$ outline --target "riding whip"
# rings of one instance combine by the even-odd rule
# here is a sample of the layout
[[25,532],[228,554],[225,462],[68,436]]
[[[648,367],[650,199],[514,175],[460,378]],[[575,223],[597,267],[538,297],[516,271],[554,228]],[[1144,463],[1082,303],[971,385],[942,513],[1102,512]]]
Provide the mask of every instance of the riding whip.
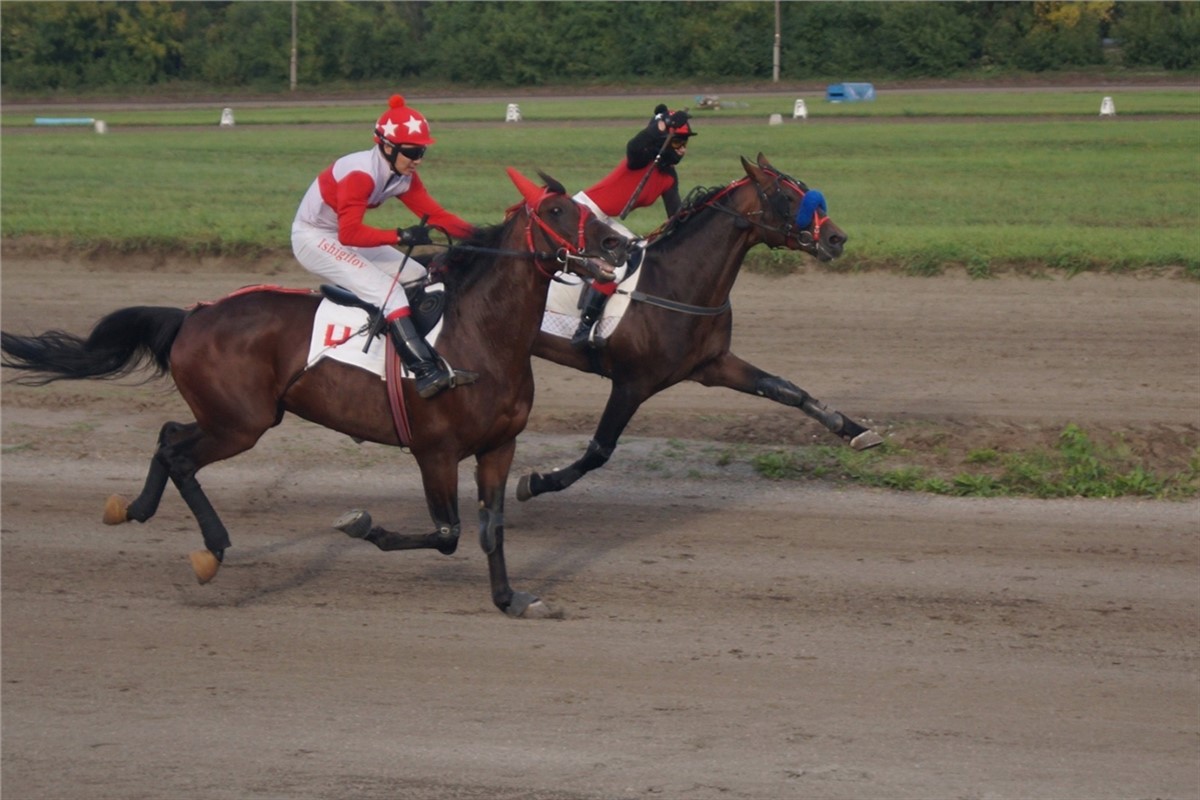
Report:
[[668,129],[666,138],[662,146],[620,214],[619,219],[623,220],[630,212],[640,193],[648,181],[651,174],[660,161],[666,149],[670,144],[674,136],[673,130]]
[[[410,243],[404,253],[404,260],[395,275],[387,293],[379,306],[377,313],[372,316],[362,352],[367,353],[375,338],[383,332],[385,325],[385,308],[399,280],[399,276],[415,247],[415,243]],[[425,227],[430,215],[426,214],[420,219],[420,226]]]

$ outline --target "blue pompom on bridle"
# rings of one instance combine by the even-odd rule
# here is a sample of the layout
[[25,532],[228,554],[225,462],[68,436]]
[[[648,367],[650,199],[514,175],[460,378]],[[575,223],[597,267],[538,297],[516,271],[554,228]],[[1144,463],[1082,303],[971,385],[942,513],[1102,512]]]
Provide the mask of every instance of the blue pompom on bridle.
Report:
[[805,193],[795,217],[795,224],[800,228],[807,228],[813,221],[815,212],[819,210],[824,216],[828,216],[826,201],[820,190],[810,189]]

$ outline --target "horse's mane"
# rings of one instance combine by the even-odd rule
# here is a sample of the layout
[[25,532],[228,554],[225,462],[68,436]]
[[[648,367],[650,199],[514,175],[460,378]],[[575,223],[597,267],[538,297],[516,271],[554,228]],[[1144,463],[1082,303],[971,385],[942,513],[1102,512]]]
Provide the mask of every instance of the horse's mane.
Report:
[[[510,228],[515,225],[519,203],[509,209],[503,222],[492,226],[480,228],[469,238],[451,247],[447,252],[441,277],[445,285],[447,301],[451,301],[466,291],[490,268],[503,252],[511,252],[515,248],[502,246]],[[550,193],[566,195],[566,190],[559,182],[539,171]]]
[[[679,211],[646,238],[653,242],[657,242],[667,238],[682,228],[689,221],[711,206],[712,201],[720,194],[730,190],[748,179],[744,177],[723,185],[712,187],[696,186],[687,195]],[[804,182],[771,168],[767,173],[774,176],[779,180],[793,183],[803,191],[808,191],[808,187]]]
[[737,181],[733,181],[726,185],[711,187],[697,186],[692,189],[685,198],[680,210],[676,216],[680,216],[688,212],[694,212],[699,207],[708,203],[712,197]]
[[445,271],[441,274],[445,285],[448,299],[453,298],[469,290],[470,286],[493,265],[498,257],[497,251],[502,249],[501,244],[512,220],[510,219],[495,225],[479,228],[467,239],[451,247],[447,252],[445,260]]
[[684,224],[707,208],[714,197],[730,187],[733,183],[714,187],[695,186],[687,195],[680,209],[661,226],[647,237],[654,241],[660,241],[677,232]]

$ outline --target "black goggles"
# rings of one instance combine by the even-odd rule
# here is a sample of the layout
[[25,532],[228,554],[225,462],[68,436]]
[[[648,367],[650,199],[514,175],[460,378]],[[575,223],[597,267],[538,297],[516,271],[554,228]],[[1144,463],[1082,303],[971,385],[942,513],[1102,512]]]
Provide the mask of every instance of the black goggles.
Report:
[[415,161],[422,159],[428,147],[419,145],[394,145],[397,152],[408,160]]

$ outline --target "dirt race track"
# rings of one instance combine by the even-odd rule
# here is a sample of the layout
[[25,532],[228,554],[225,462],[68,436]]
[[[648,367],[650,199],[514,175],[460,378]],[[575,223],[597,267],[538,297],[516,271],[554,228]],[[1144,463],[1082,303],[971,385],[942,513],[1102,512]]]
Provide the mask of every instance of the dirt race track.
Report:
[[[484,557],[475,544],[471,464],[462,467],[464,538],[458,554],[384,553],[329,529],[344,510],[361,505],[394,530],[430,527],[410,457],[289,419],[249,453],[200,474],[235,542],[215,583],[197,586],[186,559],[200,537],[173,489],[149,524],[104,527],[99,518],[105,496],[140,489],[159,424],[186,416],[168,381],[132,388],[95,383],[3,389],[3,792],[6,800],[316,799],[571,800],[626,798],[1189,800],[1200,796],[1200,502],[974,500],[763,481],[713,455],[734,442],[836,442],[807,419],[748,396],[679,386],[646,405],[610,466],[562,495],[515,502],[515,475],[564,463],[585,445],[607,389],[604,381],[539,362],[535,416],[519,447],[507,514],[509,568],[517,588],[536,592],[562,612],[561,620],[509,621],[489,604]],[[1151,451],[1194,448],[1200,433],[1200,285],[1175,278],[916,278],[808,273],[782,279],[743,275],[734,292],[736,351],[840,409],[913,443],[1037,443],[1072,421],[1093,432],[1127,436]],[[112,308],[143,303],[185,305],[255,282],[310,284],[288,265],[66,263],[5,257],[2,327],[20,333],[60,326],[79,331]]]

